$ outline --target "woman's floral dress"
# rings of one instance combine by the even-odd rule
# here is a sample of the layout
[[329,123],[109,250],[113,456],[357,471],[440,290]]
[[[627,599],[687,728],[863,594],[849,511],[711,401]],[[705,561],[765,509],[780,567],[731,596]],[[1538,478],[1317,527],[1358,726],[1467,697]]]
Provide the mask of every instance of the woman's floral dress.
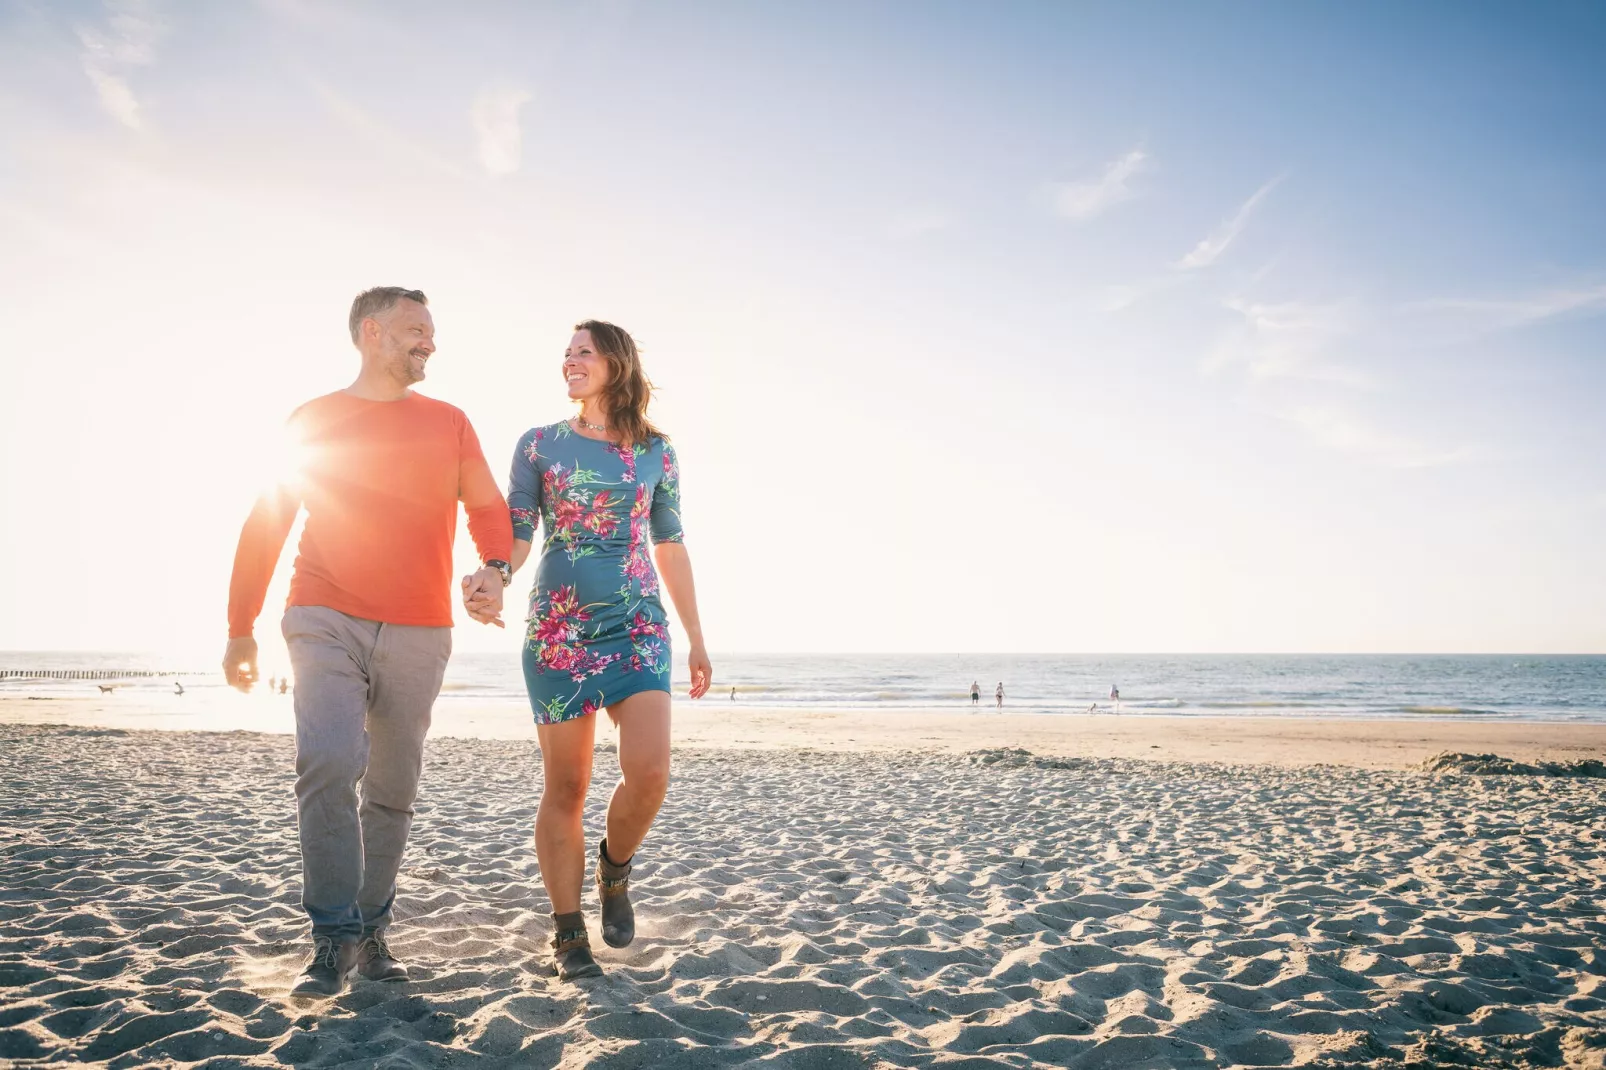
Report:
[[522,667],[537,724],[552,724],[590,714],[640,691],[669,689],[670,641],[658,578],[647,543],[681,542],[678,468],[673,447],[658,437],[628,448],[578,435],[566,421],[526,431],[514,453],[508,498],[515,539],[534,542],[538,517],[546,532],[535,583],[531,593]]

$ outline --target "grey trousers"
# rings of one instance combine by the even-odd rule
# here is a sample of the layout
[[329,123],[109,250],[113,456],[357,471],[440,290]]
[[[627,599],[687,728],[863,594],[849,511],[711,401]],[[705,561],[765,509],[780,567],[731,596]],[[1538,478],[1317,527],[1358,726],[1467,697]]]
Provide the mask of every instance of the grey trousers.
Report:
[[394,625],[361,619],[324,607],[291,606],[281,624],[294,672],[298,820],[303,872],[303,905],[317,937],[356,938],[366,929],[383,929],[390,921],[397,875],[410,828],[422,765],[423,746],[451,648],[451,628]]

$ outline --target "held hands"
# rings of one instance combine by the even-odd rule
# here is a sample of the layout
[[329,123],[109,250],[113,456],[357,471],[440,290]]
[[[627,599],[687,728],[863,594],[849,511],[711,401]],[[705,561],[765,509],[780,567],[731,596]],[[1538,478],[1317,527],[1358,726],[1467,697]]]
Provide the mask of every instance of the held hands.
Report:
[[712,669],[710,660],[706,651],[699,641],[692,646],[688,658],[688,665],[691,681],[688,695],[694,699],[702,698],[707,692],[712,682]]
[[248,693],[252,685],[258,681],[259,675],[257,664],[258,648],[255,639],[249,636],[229,638],[223,662],[223,669],[226,681],[231,686]]
[[506,627],[501,617],[504,591],[502,573],[498,568],[486,567],[462,579],[463,603],[466,611],[471,618],[483,624],[493,624],[498,627]]

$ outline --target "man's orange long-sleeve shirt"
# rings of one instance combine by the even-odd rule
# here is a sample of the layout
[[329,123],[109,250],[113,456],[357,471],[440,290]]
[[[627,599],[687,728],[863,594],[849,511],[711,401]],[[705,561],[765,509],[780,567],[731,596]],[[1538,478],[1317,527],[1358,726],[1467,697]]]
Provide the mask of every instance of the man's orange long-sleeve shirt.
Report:
[[310,401],[291,414],[287,429],[298,471],[258,502],[242,531],[234,563],[228,611],[230,637],[250,636],[264,601],[275,565],[301,505],[307,510],[288,600],[289,605],[323,606],[360,618],[401,625],[446,626],[452,625],[453,549],[459,500],[466,508],[469,530],[482,560],[509,560],[513,536],[508,510],[466,415],[452,405],[415,394],[390,402],[370,401],[338,391]]

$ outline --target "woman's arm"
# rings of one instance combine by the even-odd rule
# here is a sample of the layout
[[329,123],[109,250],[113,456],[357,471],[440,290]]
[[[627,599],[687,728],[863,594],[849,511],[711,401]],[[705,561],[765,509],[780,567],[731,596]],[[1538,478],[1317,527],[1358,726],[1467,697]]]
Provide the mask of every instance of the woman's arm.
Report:
[[683,542],[660,542],[653,548],[657,569],[691,645],[688,655],[688,665],[691,677],[690,698],[701,698],[709,689],[712,679],[712,669],[704,643],[696,599],[694,577],[688,551]]
[[511,571],[516,574],[529,557],[532,547],[532,541],[516,538],[513,542],[511,556],[509,562]]
[[[541,478],[536,463],[542,430],[538,428],[526,432],[515,449],[511,468],[506,506],[511,523],[512,548],[508,559],[510,572],[516,572],[529,556],[540,514],[542,494]],[[476,619],[486,619],[481,616],[490,600],[468,576],[462,581],[465,610]],[[496,612],[500,613],[501,590],[499,586],[494,593],[496,597]],[[499,585],[502,577],[496,576],[494,581]]]

